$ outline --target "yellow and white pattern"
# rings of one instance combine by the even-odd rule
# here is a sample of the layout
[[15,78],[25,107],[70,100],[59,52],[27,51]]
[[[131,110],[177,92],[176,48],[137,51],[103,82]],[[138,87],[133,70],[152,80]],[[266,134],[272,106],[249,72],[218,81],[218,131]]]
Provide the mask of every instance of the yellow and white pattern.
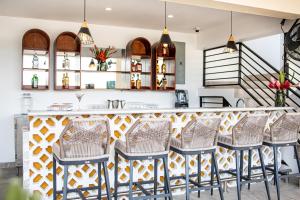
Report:
[[[32,191],[36,191],[40,193],[44,199],[52,199],[53,190],[52,185],[53,176],[52,173],[52,147],[54,143],[58,143],[58,139],[64,128],[72,118],[82,118],[99,117],[99,115],[71,115],[66,116],[60,115],[33,115],[28,117],[30,122],[30,128],[28,132],[24,132],[23,138],[24,138],[23,148],[24,156],[24,187]],[[208,117],[217,116],[221,116],[222,120],[220,130],[220,134],[224,134],[229,133],[238,120],[248,112],[228,111],[230,112],[212,112],[190,113],[164,113],[142,114],[111,114],[101,115],[109,120],[111,130],[110,147],[111,153],[108,165],[111,189],[113,192],[114,170],[114,144],[117,139],[125,140],[125,134],[138,118],[167,118],[172,120],[172,126],[173,136],[178,137],[183,127],[192,119],[197,116]],[[97,167],[93,165],[84,165],[82,166],[73,166],[69,168],[69,178],[68,182],[70,188],[86,186],[97,186]],[[149,161],[138,162],[134,162],[134,177],[137,179],[149,180],[153,178],[154,163]],[[223,148],[218,148],[216,157],[219,164],[219,169],[228,169],[235,168],[234,153]],[[170,176],[179,175],[184,174],[184,158],[175,153],[170,152],[169,157],[169,164]],[[129,175],[129,167],[126,161],[122,160],[119,163],[119,178],[120,182],[124,182],[128,181]],[[202,170],[201,175],[203,180],[210,178],[210,156],[202,155]],[[58,175],[58,190],[62,189],[63,167],[58,165],[56,170]],[[272,162],[272,151],[268,148],[264,148],[265,164]],[[282,111],[271,111],[268,123],[270,123],[277,119],[282,113]],[[190,158],[190,171],[196,174],[197,166],[196,157]],[[163,167],[162,162],[159,162],[159,177],[160,184],[163,184]],[[253,155],[253,161],[254,165],[260,161],[256,152]],[[175,182],[171,182],[172,185],[183,183],[181,180]],[[184,190],[178,189],[172,193],[182,193]],[[104,192],[105,186],[103,181],[102,186]],[[247,154],[245,154],[245,160],[247,160]],[[256,111],[261,113],[266,111]],[[245,173],[247,165],[245,165]],[[86,191],[86,195],[90,194]],[[58,199],[62,198],[59,195]]]

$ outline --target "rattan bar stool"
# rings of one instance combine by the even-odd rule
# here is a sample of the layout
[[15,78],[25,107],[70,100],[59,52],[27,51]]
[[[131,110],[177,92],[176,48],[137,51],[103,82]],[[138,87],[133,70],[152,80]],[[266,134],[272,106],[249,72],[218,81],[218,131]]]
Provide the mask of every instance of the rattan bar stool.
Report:
[[[270,131],[265,133],[263,145],[269,146],[273,149],[274,159],[274,168],[268,167],[266,169],[274,173],[274,179],[276,187],[278,200],[280,199],[280,178],[295,176],[300,176],[300,163],[298,154],[297,149],[297,144],[298,136],[300,121],[300,113],[286,113],[276,120],[270,127]],[[286,147],[291,145],[294,149],[294,151],[299,173],[289,174],[284,173],[279,171],[278,154],[278,147]]]
[[[268,119],[268,115],[264,114],[248,114],[241,119],[232,129],[232,134],[228,135],[220,135],[219,138],[218,145],[227,149],[235,151],[236,169],[228,170],[219,173],[227,173],[232,175],[236,177],[237,191],[238,200],[242,199],[241,198],[241,188],[243,184],[248,184],[254,182],[260,182],[264,181],[267,194],[269,200],[270,200],[270,195],[267,175],[262,152],[262,146],[265,129],[266,123]],[[258,151],[261,167],[263,178],[255,179],[251,178],[251,171],[258,168],[252,168],[252,165],[248,166],[248,175],[246,176],[243,175],[243,155],[244,151],[249,151],[249,158],[252,154],[252,151],[257,149]]]
[[[215,156],[217,141],[221,118],[217,117],[199,117],[190,121],[182,130],[180,139],[176,138],[171,138],[171,143],[170,150],[182,155],[185,159],[185,175],[183,176],[172,177],[171,180],[181,179],[185,179],[186,189],[186,200],[190,200],[190,193],[193,192],[198,191],[198,197],[200,197],[200,190],[211,190],[211,194],[214,187],[219,189],[220,198],[223,200],[223,191],[221,186],[219,173],[218,166]],[[211,179],[208,186],[201,182],[201,154],[211,154]],[[190,174],[189,167],[189,156],[193,155],[197,155],[198,168],[197,169],[197,174]],[[214,175],[216,178],[217,184],[214,183]],[[193,177],[197,177],[197,181],[192,180]],[[194,187],[189,187],[191,183]]]
[[[111,200],[110,191],[110,187],[107,166],[107,162],[109,158],[109,143],[110,133],[109,122],[102,118],[90,118],[88,119],[77,119],[71,120],[69,124],[65,128],[60,136],[59,141],[60,145],[54,144],[53,149],[53,186],[54,190],[53,195],[53,199],[56,199],[57,194],[63,194],[63,199],[66,200],[68,193],[77,193],[81,199],[86,199],[81,191],[95,190],[98,191],[97,199],[101,199],[101,184],[102,180],[101,175],[101,164],[103,165],[106,188],[106,196],[108,200]],[[98,167],[98,186],[72,189],[68,189],[68,167],[71,165],[77,165],[92,164],[96,163]],[[57,191],[57,187],[56,166],[57,162],[64,167],[64,176],[63,191]]]
[[[129,200],[136,199],[167,198],[172,199],[172,195],[170,187],[170,183],[168,165],[168,156],[170,143],[171,131],[171,124],[170,120],[164,119],[149,119],[143,118],[136,121],[126,134],[126,141],[117,140],[115,144],[115,187],[114,196],[116,200],[118,197],[118,187],[129,186]],[[133,162],[137,160],[154,160],[154,180],[150,181],[133,181],[134,175]],[[119,183],[118,166],[118,159],[119,155],[130,162],[130,170],[129,183]],[[157,192],[158,160],[163,159],[164,173],[164,193],[158,194]],[[133,196],[133,186],[136,186],[145,196]],[[145,184],[154,184],[154,192],[147,190],[142,186]]]

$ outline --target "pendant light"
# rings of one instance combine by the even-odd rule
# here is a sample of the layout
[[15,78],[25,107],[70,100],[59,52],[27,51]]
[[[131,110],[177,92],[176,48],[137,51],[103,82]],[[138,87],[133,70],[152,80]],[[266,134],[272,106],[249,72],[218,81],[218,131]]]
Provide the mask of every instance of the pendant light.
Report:
[[94,69],[96,66],[93,58],[92,57],[89,65],[89,68]]
[[93,39],[89,30],[87,21],[86,20],[86,0],[84,0],[84,20],[80,29],[77,35],[81,42],[81,44],[85,45],[89,45],[94,43]]
[[229,39],[225,48],[224,52],[228,53],[232,53],[238,50],[236,44],[236,43],[233,36],[232,31],[232,24],[233,26],[232,19],[232,10],[231,12],[231,33]]
[[169,33],[167,27],[167,19],[166,15],[167,9],[166,1],[164,2],[165,4],[165,11],[164,15],[165,13],[164,17],[165,27],[164,27],[162,35],[160,39],[160,44],[162,44],[164,48],[167,48],[173,44],[169,35]]

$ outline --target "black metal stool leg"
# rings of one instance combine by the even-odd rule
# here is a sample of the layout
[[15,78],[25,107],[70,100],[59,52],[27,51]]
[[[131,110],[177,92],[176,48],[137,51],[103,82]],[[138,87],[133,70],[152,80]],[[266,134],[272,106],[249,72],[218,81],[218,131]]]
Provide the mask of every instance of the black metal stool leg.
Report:
[[115,175],[114,180],[114,199],[117,200],[118,196],[118,154],[119,153],[115,152],[115,156],[114,160],[115,160],[114,177]]
[[107,199],[110,200],[111,200],[110,189],[109,177],[108,172],[107,165],[107,161],[104,161],[103,164],[104,171],[104,175],[106,187]]
[[212,155],[212,161],[214,164],[215,171],[217,182],[219,186],[218,190],[219,188],[220,199],[222,200],[224,199],[222,185],[221,187],[220,177],[219,173],[218,166],[215,156],[215,152],[213,152]]
[[270,194],[268,182],[268,179],[266,171],[264,162],[263,158],[263,154],[262,153],[261,148],[258,148],[259,155],[261,166],[262,171],[264,179],[265,186],[268,198],[268,200],[270,200],[271,199]]
[[[250,149],[248,153],[248,179],[252,178],[251,177],[252,169],[252,149]],[[251,185],[252,184],[248,183],[248,190],[250,190]]]
[[278,148],[275,146],[273,146],[274,160],[274,177],[276,186],[277,194],[277,199],[280,200],[280,181],[279,176],[278,161],[278,151],[277,153]]
[[189,156],[187,155],[185,155],[185,174],[186,190],[186,200],[187,200],[191,199],[188,197],[190,197],[189,186]]
[[[214,154],[212,151],[211,156],[211,174],[210,185],[213,186],[214,182],[214,174],[213,171],[214,173],[214,169],[213,154]],[[211,195],[213,195],[213,188],[211,188]]]
[[63,191],[63,200],[67,200],[68,186],[68,165],[65,165],[64,168],[64,176]]
[[101,195],[102,197],[101,190],[102,181],[101,172],[101,163],[97,163],[98,167],[98,199],[101,200]]
[[[156,162],[159,160],[155,159],[154,160],[154,195],[157,195],[157,169],[158,167],[157,168],[158,163]],[[153,199],[156,200],[156,198]]]
[[[240,172],[241,176],[240,174],[241,182],[242,180],[244,169],[244,152],[245,151],[241,150],[240,157]],[[242,190],[242,183],[240,189]]]
[[168,165],[168,157],[164,157],[163,160],[164,166],[165,176],[167,187],[168,192],[169,196],[169,200],[173,200],[171,188],[170,181],[170,179]]
[[[197,156],[198,168],[198,172],[197,170],[198,175],[198,179],[197,180],[199,185],[201,182],[201,154],[198,154]],[[200,198],[200,193],[201,193],[199,189],[198,194],[198,198]]]
[[129,200],[132,200],[133,198],[133,190],[132,192],[133,188],[133,161],[132,160],[128,161],[130,162],[130,175],[129,180],[130,178],[129,183]]
[[300,162],[298,153],[297,148],[296,144],[295,146],[294,144],[294,151],[297,164],[298,168],[298,172],[300,173]]
[[240,172],[240,152],[239,150],[235,150],[236,164],[236,176],[237,192],[238,200],[241,200],[241,190],[240,187],[241,189],[240,185],[241,187],[240,180],[241,180],[240,175],[241,175]]
[[53,157],[53,200],[56,200],[57,192],[57,188],[56,181],[57,177],[56,172],[56,160],[54,156]]

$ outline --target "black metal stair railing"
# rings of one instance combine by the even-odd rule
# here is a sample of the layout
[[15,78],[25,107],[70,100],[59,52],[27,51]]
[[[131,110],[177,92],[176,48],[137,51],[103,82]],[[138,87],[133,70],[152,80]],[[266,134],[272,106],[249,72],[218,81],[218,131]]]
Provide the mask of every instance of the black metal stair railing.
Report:
[[[242,43],[237,43],[238,47],[238,51],[231,54],[225,53],[223,50],[225,46],[221,46],[214,48],[204,50],[203,55],[204,68],[203,73],[203,87],[229,86],[231,87],[236,86],[241,88],[260,106],[273,106],[275,101],[275,96],[276,92],[268,87],[271,77],[277,79],[280,71],[266,61],[259,55],[246,45]],[[287,78],[291,79],[293,77],[294,84],[300,80],[300,62],[298,63],[289,58],[289,65],[294,67],[284,68],[287,73]],[[300,107],[300,96],[299,89],[295,89],[291,88],[287,97],[286,106]]]
[[232,106],[225,97],[221,96],[201,96],[199,97],[200,103],[200,107],[207,108],[219,108],[228,107],[232,107]]

